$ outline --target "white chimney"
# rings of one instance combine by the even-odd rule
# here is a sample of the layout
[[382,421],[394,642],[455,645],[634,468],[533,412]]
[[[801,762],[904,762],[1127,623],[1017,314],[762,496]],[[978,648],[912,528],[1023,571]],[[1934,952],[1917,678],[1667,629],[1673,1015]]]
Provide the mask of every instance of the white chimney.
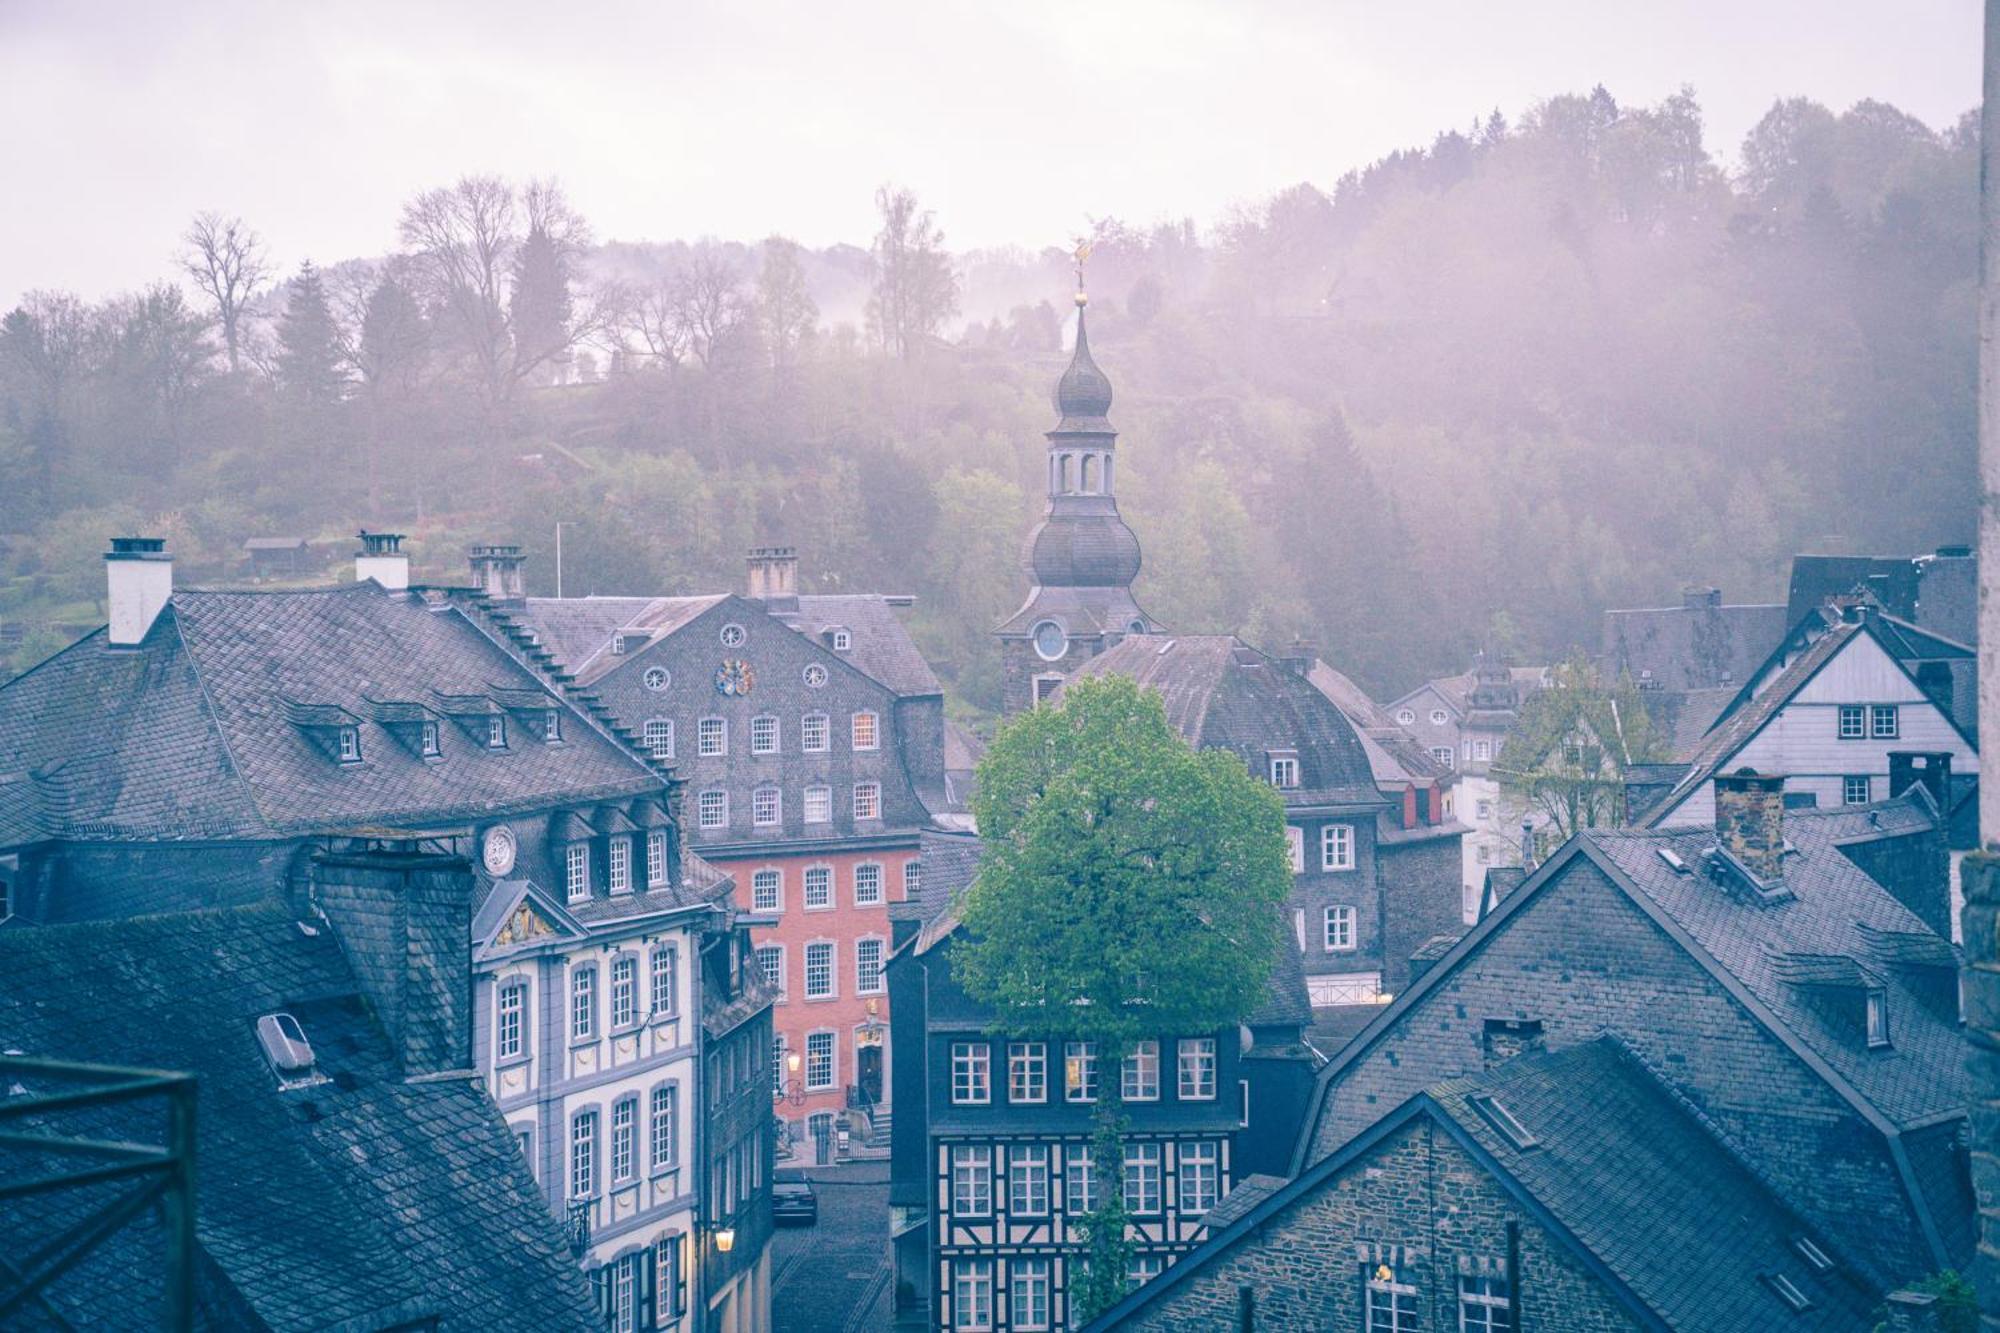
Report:
[[399,548],[404,535],[395,533],[371,533],[364,529],[358,535],[363,547],[356,557],[355,568],[357,583],[372,579],[384,589],[394,591],[406,590],[409,586],[409,559]]
[[108,588],[109,621],[108,642],[114,646],[136,646],[143,641],[161,610],[173,595],[172,563],[163,538],[141,537],[113,537],[111,550],[105,554]]
[[761,602],[774,611],[797,611],[798,556],[794,547],[760,547],[751,549],[747,561],[747,599]]

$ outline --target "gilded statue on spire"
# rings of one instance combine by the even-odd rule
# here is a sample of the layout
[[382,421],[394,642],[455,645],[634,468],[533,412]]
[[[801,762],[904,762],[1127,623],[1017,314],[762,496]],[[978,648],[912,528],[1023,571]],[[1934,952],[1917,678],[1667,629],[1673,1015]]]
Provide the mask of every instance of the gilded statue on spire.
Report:
[[1092,251],[1092,242],[1085,238],[1079,238],[1074,249],[1076,280],[1075,304],[1080,308],[1088,304],[1085,286],[1084,266]]

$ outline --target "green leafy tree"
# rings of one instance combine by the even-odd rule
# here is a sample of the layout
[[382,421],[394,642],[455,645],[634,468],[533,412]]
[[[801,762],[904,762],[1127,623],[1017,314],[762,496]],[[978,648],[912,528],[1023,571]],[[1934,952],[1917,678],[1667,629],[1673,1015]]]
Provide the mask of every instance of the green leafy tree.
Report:
[[975,810],[986,844],[980,874],[962,901],[963,942],[955,946],[954,969],[969,996],[991,1007],[1003,1032],[1095,1044],[1098,1074],[1093,1159],[1099,1198],[1082,1223],[1090,1267],[1079,1299],[1084,1320],[1113,1305],[1126,1291],[1129,1254],[1123,1193],[1122,1063],[1136,1042],[1210,1031],[1242,1022],[1262,999],[1284,938],[1280,911],[1291,886],[1281,800],[1230,752],[1192,750],[1168,722],[1160,698],[1122,676],[1078,680],[1066,689],[1060,706],[1035,709],[1003,727],[980,764]]
[[1653,728],[1636,686],[1627,675],[1611,681],[1580,652],[1555,669],[1550,687],[1530,693],[1522,704],[1517,725],[1505,741],[1501,760],[1494,765],[1504,797],[1563,841],[1585,828],[1616,826],[1626,821],[1625,776],[1631,765],[1664,761],[1667,746]]
[[773,368],[782,372],[796,364],[805,343],[817,326],[819,311],[808,290],[798,244],[784,237],[772,236],[765,241],[755,300],[755,316]]

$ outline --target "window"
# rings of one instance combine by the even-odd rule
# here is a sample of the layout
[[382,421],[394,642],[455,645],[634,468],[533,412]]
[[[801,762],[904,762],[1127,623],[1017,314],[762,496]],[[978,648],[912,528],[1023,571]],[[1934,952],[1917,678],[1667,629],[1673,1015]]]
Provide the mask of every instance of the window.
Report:
[[704,757],[725,756],[728,751],[727,719],[716,717],[706,717],[698,721],[698,754]]
[[683,1257],[685,1249],[686,1233],[661,1237],[655,1245],[656,1284],[655,1293],[657,1315],[656,1326],[664,1328],[673,1320],[687,1312],[686,1278]]
[[[789,1090],[787,1062],[788,1042],[784,1033],[774,1033],[771,1048],[771,1077],[774,1094],[782,1095]],[[788,1123],[779,1128],[780,1135],[789,1134]]]
[[805,1077],[807,1090],[821,1090],[833,1087],[835,1083],[835,1060],[836,1038],[834,1033],[826,1031],[808,1033],[807,1040]]
[[832,630],[831,639],[831,646],[835,651],[844,652],[849,651],[851,647],[851,632],[843,628]]
[[1180,1039],[1178,1046],[1178,1065],[1177,1096],[1183,1100],[1212,1100],[1216,1095],[1216,1043],[1214,1038]]
[[1134,1214],[1152,1214],[1160,1212],[1162,1183],[1161,1166],[1161,1148],[1158,1143],[1130,1144],[1126,1150],[1124,1166],[1124,1198],[1127,1209]]
[[432,758],[441,756],[441,739],[438,724],[433,721],[423,721],[420,727],[420,755],[425,758]]
[[1868,775],[1846,775],[1842,780],[1844,804],[1866,804],[1870,799],[1870,779]]
[[802,680],[808,688],[817,689],[823,687],[827,683],[829,676],[827,669],[823,664],[815,662],[806,665],[802,672]]
[[1447,746],[1431,747],[1430,753],[1433,759],[1442,767],[1448,770],[1455,767],[1456,756],[1452,748]]
[[875,820],[881,818],[880,784],[875,782],[855,783],[853,790],[853,817],[857,820]]
[[651,960],[652,1017],[657,1020],[677,1013],[677,989],[676,985],[677,953],[672,945],[662,945],[654,949]]
[[338,758],[340,763],[358,763],[361,758],[361,752],[358,728],[344,725],[337,730],[338,746]]
[[720,642],[727,647],[738,647],[746,642],[747,635],[742,625],[731,622],[721,627],[720,634]]
[[1009,1211],[1012,1215],[1042,1216],[1049,1212],[1049,1173],[1048,1150],[1045,1145],[1017,1145],[1010,1148],[1008,1157]]
[[1397,713],[1396,717],[1399,724],[1407,726],[1415,722],[1416,716],[1413,710],[1404,707]]
[[1323,950],[1329,952],[1351,951],[1356,948],[1355,936],[1356,908],[1348,905],[1331,905],[1324,908],[1323,917]]
[[1307,982],[1309,1000],[1313,1007],[1384,1004],[1391,998],[1381,993],[1381,975],[1378,971],[1308,977]]
[[988,1260],[957,1260],[953,1265],[952,1310],[952,1327],[961,1330],[990,1330],[993,1326],[993,1291],[992,1262]]
[[507,743],[506,736],[506,720],[504,716],[496,714],[488,716],[487,737],[487,748],[505,748]]
[[1010,1298],[1009,1305],[1010,1327],[1016,1330],[1047,1330],[1051,1328],[1051,1264],[1047,1258],[1015,1258],[1010,1265]]
[[1838,709],[1838,738],[1843,739],[1860,739],[1865,737],[1865,709],[1859,705],[1841,705]]
[[1344,871],[1355,869],[1354,831],[1352,825],[1335,823],[1321,826],[1321,859],[1323,871]]
[[782,898],[781,894],[782,878],[781,871],[775,868],[766,868],[754,871],[751,881],[752,910],[759,912],[782,912]]
[[1062,627],[1053,621],[1041,621],[1032,629],[1032,643],[1039,657],[1046,661],[1056,661],[1061,659],[1067,651],[1067,637]]
[[571,977],[572,993],[572,1039],[580,1041],[592,1039],[595,1034],[595,968],[587,966],[574,969]]
[[1870,708],[1870,736],[1877,739],[1896,739],[1899,735],[1899,710],[1897,705],[1876,704]]
[[1182,1143],[1178,1149],[1178,1201],[1183,1213],[1204,1213],[1215,1205],[1219,1194],[1219,1148],[1215,1142]]
[[1125,1058],[1121,1073],[1122,1100],[1131,1101],[1156,1100],[1159,1096],[1159,1044],[1155,1039],[1136,1042],[1131,1053]]
[[823,910],[832,908],[832,872],[828,866],[808,867],[803,873],[805,910]]
[[1041,1103],[1047,1100],[1046,1044],[1041,1042],[1016,1042],[1009,1045],[1008,1065],[1009,1075],[1009,1101],[1017,1103]]
[[751,720],[751,751],[753,755],[766,755],[778,753],[780,747],[780,729],[778,717],[772,715],[758,715]]
[[1365,1333],[1413,1333],[1420,1328],[1420,1311],[1417,1288],[1411,1284],[1399,1282],[1393,1269],[1384,1264],[1371,1271],[1366,1286]]
[[667,884],[666,834],[664,830],[653,830],[646,835],[646,874],[648,887],[658,887]]
[[1866,993],[1866,1043],[1871,1049],[1885,1047],[1890,1044],[1886,991],[1873,988]]
[[856,989],[857,994],[879,994],[883,989],[882,964],[883,941],[877,938],[863,938],[855,942]]
[[1065,1146],[1065,1210],[1072,1217],[1079,1217],[1095,1209],[1097,1202],[1095,1171],[1088,1144],[1070,1144]]
[[780,945],[758,946],[754,956],[760,974],[765,982],[782,996],[785,991],[784,947]]
[[1295,874],[1303,873],[1305,868],[1304,831],[1301,827],[1288,825],[1286,829],[1287,843],[1291,870]]
[[775,786],[761,786],[753,789],[752,804],[753,825],[764,827],[777,826],[781,821],[781,800],[780,789]]
[[635,1026],[638,1020],[637,987],[638,960],[633,955],[623,955],[614,960],[611,971],[611,991],[612,1025],[614,1030]]
[[527,993],[527,984],[516,981],[501,986],[496,993],[496,1060],[503,1061],[519,1058],[526,1053],[524,1021]]
[[855,712],[851,718],[851,745],[855,751],[873,751],[879,747],[879,720],[877,714],[871,711]]
[[726,827],[728,823],[728,796],[726,791],[711,788],[700,793],[697,799],[698,824],[701,829],[717,829]]
[[983,1104],[990,1101],[990,1051],[986,1043],[954,1043],[952,1047],[952,1072],[951,1099],[954,1104]]
[[572,1121],[570,1152],[570,1198],[575,1199],[588,1199],[595,1195],[595,1158],[598,1112],[592,1109],[579,1112]]
[[1273,756],[1270,760],[1270,780],[1273,786],[1287,789],[1299,787],[1299,762],[1296,756]]
[[1482,821],[1488,820],[1492,814],[1493,802],[1489,799],[1479,799],[1476,804],[1476,817]]
[[854,869],[854,902],[857,907],[879,905],[882,901],[883,868],[880,864],[869,863],[857,865]]
[[1483,738],[1474,742],[1473,747],[1475,760],[1482,762],[1490,760],[1491,756],[1491,742]]
[[677,1088],[672,1085],[663,1085],[652,1090],[650,1107],[650,1167],[655,1172],[674,1166],[678,1159],[678,1107]]
[[608,888],[611,893],[629,893],[631,889],[631,843],[629,837],[616,837],[608,842]]
[[803,822],[807,824],[824,824],[831,821],[831,787],[824,785],[810,785],[805,788],[803,794]]
[[565,877],[567,897],[572,901],[590,896],[590,860],[588,843],[575,842],[567,845],[565,852]]
[[1051,698],[1064,682],[1064,677],[1057,673],[1037,674],[1033,679],[1033,705],[1039,706]]
[[1442,726],[1448,722],[1448,716],[1445,710],[1440,708],[1434,708],[1429,715],[1431,724]]
[[805,945],[805,995],[807,999],[824,999],[834,996],[834,970],[833,961],[834,945],[830,942],[815,942]]
[[669,687],[671,680],[670,674],[666,669],[659,667],[647,668],[641,679],[646,689],[657,692],[663,691]]
[[1134,1254],[1128,1265],[1128,1279],[1133,1286],[1141,1286],[1158,1276],[1164,1269],[1167,1257],[1157,1254]]
[[637,1167],[637,1098],[627,1097],[614,1103],[611,1119],[611,1175],[614,1185],[635,1179]]
[[801,720],[801,750],[808,753],[819,753],[828,751],[830,730],[828,716],[823,713],[807,713]]
[[1093,1102],[1097,1094],[1097,1066],[1096,1045],[1095,1041],[1073,1041],[1065,1043],[1065,1100],[1075,1102]]
[[1504,1277],[1463,1275],[1459,1279],[1460,1333],[1512,1333],[1513,1321],[1507,1285]]
[[672,759],[674,755],[674,724],[672,720],[663,718],[649,718],[643,724],[642,733],[644,745],[655,759]]
[[555,709],[544,710],[542,717],[542,731],[543,739],[547,742],[557,742],[561,740],[560,715]]
[[919,896],[921,885],[921,864],[919,860],[914,859],[904,862],[901,872],[905,899],[915,899]]
[[950,1150],[950,1164],[953,1216],[985,1216],[991,1213],[991,1148],[985,1145],[954,1145]]

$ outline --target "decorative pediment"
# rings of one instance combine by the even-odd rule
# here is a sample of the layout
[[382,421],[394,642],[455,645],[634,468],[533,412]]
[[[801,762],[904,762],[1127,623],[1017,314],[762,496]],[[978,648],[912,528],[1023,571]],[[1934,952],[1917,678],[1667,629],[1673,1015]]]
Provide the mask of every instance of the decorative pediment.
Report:
[[507,947],[526,943],[557,934],[557,930],[538,914],[531,902],[524,901],[516,905],[514,910],[504,921],[492,941],[494,947]]
[[557,901],[530,880],[499,881],[472,924],[475,959],[489,958],[554,945],[564,945],[587,938],[587,930]]

